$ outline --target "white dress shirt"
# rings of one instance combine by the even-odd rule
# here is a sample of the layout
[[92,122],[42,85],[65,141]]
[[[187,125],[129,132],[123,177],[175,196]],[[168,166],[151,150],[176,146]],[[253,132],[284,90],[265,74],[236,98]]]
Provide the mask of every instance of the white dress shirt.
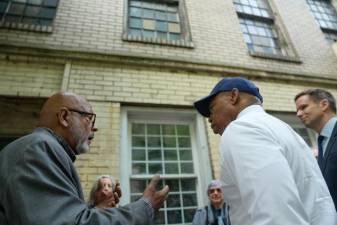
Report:
[[224,190],[225,201],[230,205],[230,217],[233,225],[335,225],[337,220],[333,203],[330,195],[317,163],[310,149],[304,141],[289,125],[266,113],[260,105],[253,105],[246,108],[240,113],[235,121],[231,122],[222,135],[220,144],[221,166],[221,180],[224,184]]

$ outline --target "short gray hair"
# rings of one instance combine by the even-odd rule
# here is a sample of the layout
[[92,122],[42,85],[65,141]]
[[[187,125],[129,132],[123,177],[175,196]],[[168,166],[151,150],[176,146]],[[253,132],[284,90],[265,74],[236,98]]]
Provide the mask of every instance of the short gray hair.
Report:
[[112,184],[115,185],[115,180],[113,176],[107,175],[100,175],[102,176],[98,176],[94,183],[93,184],[93,185],[90,191],[88,202],[88,204],[93,205],[95,205],[95,194],[98,189],[98,185],[100,180],[104,178],[106,178],[110,179]]

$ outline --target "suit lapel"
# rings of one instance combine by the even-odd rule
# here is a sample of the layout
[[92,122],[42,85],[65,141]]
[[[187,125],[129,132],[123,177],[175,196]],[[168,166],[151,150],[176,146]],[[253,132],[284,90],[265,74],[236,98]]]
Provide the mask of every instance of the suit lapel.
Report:
[[336,141],[337,141],[337,124],[336,122],[331,136],[329,142],[327,146],[327,148],[323,158],[322,169],[322,171],[323,175],[326,168],[327,163],[327,159],[328,159],[330,154],[332,153],[333,149],[334,146]]

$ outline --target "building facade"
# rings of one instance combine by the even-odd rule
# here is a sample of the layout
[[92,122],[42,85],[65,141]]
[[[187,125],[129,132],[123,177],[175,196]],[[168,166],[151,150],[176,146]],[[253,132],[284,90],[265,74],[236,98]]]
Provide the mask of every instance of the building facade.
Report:
[[111,174],[121,181],[123,192],[122,205],[140,197],[148,180],[153,174],[160,173],[164,184],[170,185],[171,192],[165,206],[156,219],[156,224],[190,224],[195,210],[207,203],[206,188],[207,182],[219,176],[218,136],[214,136],[206,121],[192,107],[194,101],[207,94],[218,80],[224,77],[244,75],[258,85],[264,98],[264,109],[292,125],[305,139],[309,145],[315,146],[315,136],[300,124],[295,115],[294,97],[298,92],[311,87],[325,88],[337,96],[337,67],[336,48],[337,30],[336,1],[310,0],[211,0],[57,0],[0,0],[0,143],[2,147],[11,140],[28,133],[36,126],[40,108],[47,97],[60,90],[68,90],[84,96],[89,100],[97,114],[96,122],[98,129],[90,153],[78,157],[76,163],[86,195],[97,175]]

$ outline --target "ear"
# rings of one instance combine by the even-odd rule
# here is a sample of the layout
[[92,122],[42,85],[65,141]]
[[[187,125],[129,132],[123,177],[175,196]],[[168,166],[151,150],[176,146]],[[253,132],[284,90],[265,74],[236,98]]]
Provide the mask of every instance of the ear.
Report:
[[232,104],[233,105],[234,105],[238,102],[240,93],[238,89],[237,88],[233,88],[231,92],[231,96],[230,101]]
[[326,99],[324,99],[319,102],[320,108],[321,108],[323,112],[328,112],[326,111],[330,110],[330,105],[328,100]]
[[63,108],[61,108],[59,112],[57,114],[59,124],[63,127],[67,127],[69,126],[68,119],[68,113],[67,109]]

